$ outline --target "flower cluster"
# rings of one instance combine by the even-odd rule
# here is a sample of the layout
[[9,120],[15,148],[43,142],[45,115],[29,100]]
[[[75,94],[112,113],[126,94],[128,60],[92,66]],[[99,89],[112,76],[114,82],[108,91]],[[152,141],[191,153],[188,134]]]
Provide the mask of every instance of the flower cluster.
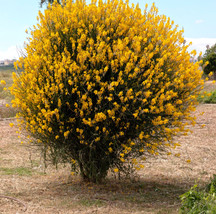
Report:
[[12,102],[13,106],[21,109],[19,114],[21,127],[27,129],[38,142],[65,160],[76,160],[83,176],[95,181],[96,176],[104,177],[109,168],[120,169],[120,165],[129,160],[135,165],[139,166],[136,158],[148,154],[157,155],[161,148],[172,145],[173,136],[188,131],[185,127],[190,123],[194,124],[196,119],[189,115],[196,108],[196,98],[203,83],[201,79],[202,74],[199,68],[199,63],[190,63],[190,54],[187,50],[188,46],[183,44],[184,39],[182,35],[183,31],[179,31],[172,21],[164,15],[158,15],[158,9],[153,5],[148,11],[147,4],[143,13],[137,4],[130,6],[128,1],[118,0],[109,0],[105,2],[94,0],[88,6],[84,0],[66,0],[64,6],[55,3],[42,13],[40,12],[38,18],[39,22],[33,29],[25,48],[26,57],[21,57],[15,66],[24,71],[18,75],[14,74],[14,82],[10,92],[16,97]]

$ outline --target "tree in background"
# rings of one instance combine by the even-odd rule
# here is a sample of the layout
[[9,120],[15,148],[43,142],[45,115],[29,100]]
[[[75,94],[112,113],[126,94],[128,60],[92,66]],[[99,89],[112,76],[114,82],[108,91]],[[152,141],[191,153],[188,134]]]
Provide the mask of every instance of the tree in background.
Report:
[[216,44],[210,47],[209,46],[208,44],[206,47],[206,51],[204,55],[202,56],[205,57],[210,54],[212,53],[216,53]]
[[[45,4],[48,4],[50,3],[51,4],[53,4],[53,3],[55,0],[41,0],[40,2],[41,8],[45,2]],[[60,3],[62,1],[60,0],[56,0],[58,2],[56,3]]]
[[190,63],[190,55],[195,55],[195,52],[187,52],[188,45],[181,45],[185,41],[181,33],[170,19],[165,16],[158,15],[158,9],[153,5],[148,11],[147,4],[143,14],[138,6],[130,5],[128,1],[118,0],[102,1],[92,0],[92,4],[88,4],[83,0],[67,0],[64,7],[55,2],[45,10],[45,14],[39,13],[40,20],[31,33],[28,43],[25,48],[27,55],[19,59],[16,66],[23,71],[18,75],[14,74],[14,83],[10,91],[15,97],[12,102],[13,106],[19,109],[19,126],[21,131],[26,130],[31,136],[33,142],[40,146],[43,152],[50,157],[54,164],[61,162],[70,163],[73,170],[79,169],[82,177],[90,181],[98,182],[105,177],[110,169],[116,172],[126,172],[132,168],[139,170],[144,167],[139,161],[144,161],[146,157],[158,155],[167,148],[174,148],[178,145],[172,139],[180,133],[188,133],[188,124],[194,124],[196,119],[190,115],[195,108],[202,83],[199,63]]
[[[213,79],[216,80],[216,44],[211,47],[212,48],[207,48],[207,49],[203,57],[203,69],[205,74],[208,75],[212,72],[213,72]],[[207,66],[206,64],[207,62]]]

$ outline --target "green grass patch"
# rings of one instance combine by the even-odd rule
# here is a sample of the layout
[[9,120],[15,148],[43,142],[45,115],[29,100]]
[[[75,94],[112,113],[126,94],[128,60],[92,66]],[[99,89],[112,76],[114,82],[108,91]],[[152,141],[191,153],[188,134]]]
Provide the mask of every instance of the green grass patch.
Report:
[[215,174],[213,178],[211,181],[206,187],[205,189],[201,189],[196,185],[195,185],[187,192],[180,196],[182,203],[182,205],[180,211],[181,214],[201,214],[201,213],[205,214],[209,213],[210,214],[215,214],[216,212],[216,176]]
[[27,176],[31,176],[32,174],[32,170],[28,168],[24,167],[10,168],[8,168],[0,167],[0,173],[6,175],[12,175]]
[[213,91],[209,93],[211,94],[207,93],[204,92],[203,94],[199,95],[198,100],[199,103],[209,103],[216,104],[216,90]]

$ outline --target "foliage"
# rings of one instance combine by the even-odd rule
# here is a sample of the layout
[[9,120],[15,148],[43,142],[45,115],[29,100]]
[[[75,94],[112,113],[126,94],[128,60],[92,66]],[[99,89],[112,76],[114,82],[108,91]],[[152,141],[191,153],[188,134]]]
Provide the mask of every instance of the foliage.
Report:
[[17,63],[18,68],[24,71],[19,75],[13,74],[14,82],[10,92],[16,97],[11,103],[20,110],[19,117],[20,129],[29,131],[33,139],[51,159],[53,163],[64,162],[70,162],[74,170],[79,169],[83,178],[96,182],[105,177],[109,169],[114,169],[115,172],[124,171],[133,167],[139,170],[144,166],[138,162],[138,158],[144,158],[148,155],[158,155],[160,151],[168,147],[176,146],[171,140],[179,133],[187,133],[186,125],[195,123],[195,119],[190,114],[195,108],[197,96],[203,83],[198,63],[190,63],[190,55],[196,52],[188,53],[186,45],[182,45],[184,39],[182,35],[183,31],[179,31],[172,21],[165,16],[158,15],[158,9],[153,5],[149,11],[146,4],[143,14],[138,6],[129,6],[128,2],[113,0],[105,2],[92,0],[91,4],[87,5],[85,1],[78,0],[74,2],[67,0],[64,7],[59,4],[55,3],[43,13],[39,13],[39,23],[31,32],[29,43],[25,46],[27,57],[21,57]]
[[180,196],[182,201],[181,213],[184,214],[197,214],[204,213],[202,214],[213,213],[211,214],[216,213],[216,195],[215,197],[216,191],[216,176],[215,174],[211,182],[207,186],[206,190],[201,191],[203,190],[198,189],[197,185],[195,185],[187,192]]
[[213,78],[216,79],[216,43],[215,45],[208,49],[206,51],[203,57],[203,69],[205,74],[207,75],[211,72],[215,73],[214,74]]
[[214,72],[215,74],[216,70],[216,53],[212,53],[208,55],[207,54],[206,58],[203,59],[204,64],[205,62],[209,62],[208,63],[205,67],[204,65],[204,70],[205,74],[209,74],[210,72]]
[[210,93],[204,93],[199,95],[198,98],[197,97],[198,102],[203,103],[210,103],[215,104],[216,102],[216,90],[214,91],[213,91]]
[[207,48],[203,56],[204,58],[213,53],[216,53],[216,44],[215,44],[209,48]]
[[[43,5],[44,4],[46,3],[47,4],[53,4],[54,2],[54,0],[41,0],[40,2],[41,8]],[[57,3],[61,3],[61,0],[57,0]]]
[[212,194],[216,193],[216,174],[214,174],[212,180],[211,178],[211,182],[206,186],[206,191],[212,193]]

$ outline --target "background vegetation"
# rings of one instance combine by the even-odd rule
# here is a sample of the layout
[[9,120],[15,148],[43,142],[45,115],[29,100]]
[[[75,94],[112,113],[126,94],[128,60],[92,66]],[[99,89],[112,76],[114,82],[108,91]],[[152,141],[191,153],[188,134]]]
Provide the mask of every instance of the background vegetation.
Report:
[[[213,74],[213,79],[216,80],[216,44],[211,47],[209,49],[208,47],[202,59],[203,61],[203,69],[205,74],[207,75],[212,72]],[[207,62],[207,66],[206,64]]]
[[216,195],[215,197],[216,191],[216,175],[214,175],[211,181],[205,188],[205,189],[198,188],[198,187],[199,186],[195,185],[187,192],[182,195],[181,196],[182,203],[181,212],[183,214],[192,214],[211,213],[216,213]]
[[6,107],[6,104],[11,102],[11,100],[15,97],[9,92],[11,91],[5,89],[9,87],[13,84],[12,74],[15,70],[13,66],[0,66],[0,80],[4,80],[7,84],[7,87],[3,86],[5,85],[0,84],[0,118],[5,118],[14,117],[16,114],[17,112],[18,111],[10,106]]

